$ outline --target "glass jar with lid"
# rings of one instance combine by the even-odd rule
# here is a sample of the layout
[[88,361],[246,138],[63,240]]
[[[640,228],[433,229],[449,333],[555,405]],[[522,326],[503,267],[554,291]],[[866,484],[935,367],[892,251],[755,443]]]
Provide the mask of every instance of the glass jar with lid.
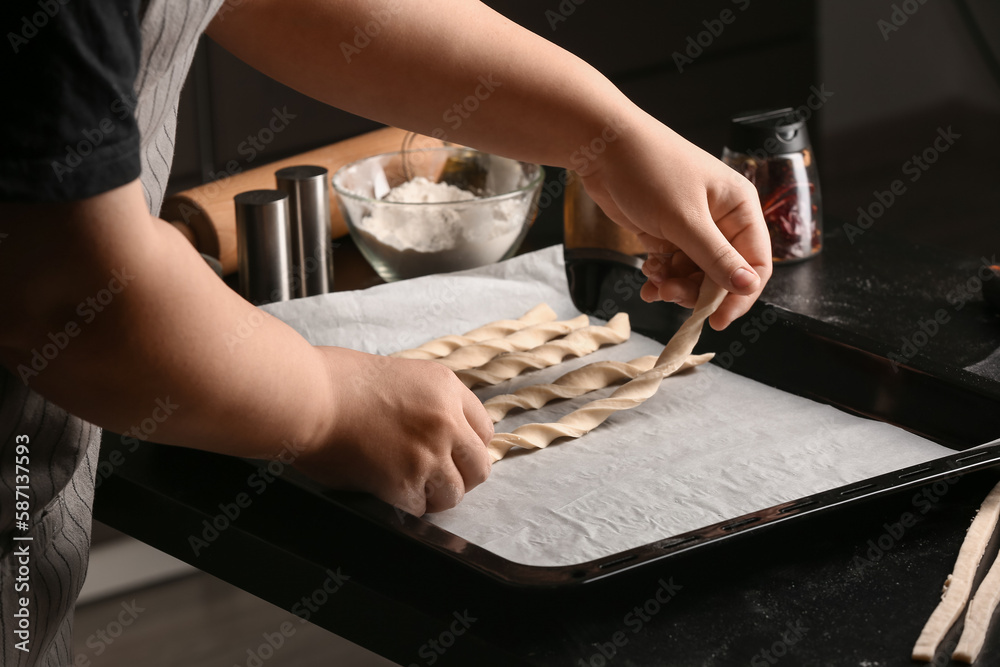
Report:
[[749,179],[757,188],[771,240],[773,262],[804,261],[822,250],[822,214],[818,176],[813,152],[804,120],[796,119],[792,108],[741,113],[731,119],[731,135],[722,157],[723,161]]

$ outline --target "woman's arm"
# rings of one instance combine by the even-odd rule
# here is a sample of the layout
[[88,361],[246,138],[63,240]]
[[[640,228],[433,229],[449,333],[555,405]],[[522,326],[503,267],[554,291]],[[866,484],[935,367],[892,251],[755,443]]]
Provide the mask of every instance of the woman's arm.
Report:
[[333,347],[314,347],[287,325],[251,305],[219,280],[189,243],[169,224],[150,215],[138,180],[97,196],[65,204],[0,204],[0,361],[14,377],[76,415],[128,436],[246,457],[269,458],[279,456],[329,484],[367,491],[416,514],[451,507],[489,474],[486,446],[493,427],[481,404],[450,370],[432,362],[391,359]]
[[693,304],[698,280],[690,275],[698,266],[732,293],[710,322],[719,329],[747,310],[771,273],[770,246],[755,189],[743,178],[636,107],[604,76],[575,56],[511,22],[482,3],[471,0],[430,0],[420,3],[397,0],[245,0],[236,6],[223,6],[210,26],[209,36],[259,70],[316,99],[371,119],[523,160],[575,169],[585,175],[586,188],[613,219],[638,233],[652,253],[679,253],[666,262],[650,262],[646,269],[659,284],[647,286],[644,295]]

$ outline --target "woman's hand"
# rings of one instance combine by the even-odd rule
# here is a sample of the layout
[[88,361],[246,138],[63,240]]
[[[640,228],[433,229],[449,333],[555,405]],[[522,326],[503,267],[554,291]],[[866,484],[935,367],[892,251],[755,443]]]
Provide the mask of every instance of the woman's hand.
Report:
[[756,190],[749,181],[717,159],[686,140],[645,113],[643,119],[618,132],[605,151],[580,172],[587,192],[611,219],[638,235],[649,254],[642,271],[649,278],[640,292],[645,301],[666,300],[693,307],[704,272],[731,293],[710,319],[711,326],[719,331],[748,310],[760,294],[772,271],[770,242]]
[[493,435],[493,424],[479,400],[448,368],[430,361],[410,360],[372,355],[341,348],[319,347],[328,366],[334,393],[332,431],[321,445],[299,456],[294,465],[302,472],[335,488],[365,491],[415,515],[448,509],[457,505],[465,493],[487,479],[492,466],[485,446]]

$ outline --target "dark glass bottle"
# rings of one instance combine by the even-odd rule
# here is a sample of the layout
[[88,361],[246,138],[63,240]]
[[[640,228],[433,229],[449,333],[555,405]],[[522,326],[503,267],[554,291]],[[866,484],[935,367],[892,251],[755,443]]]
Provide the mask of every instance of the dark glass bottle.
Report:
[[724,149],[722,158],[724,162],[748,178],[757,188],[771,240],[773,262],[800,261],[812,257],[822,250],[822,214],[819,183],[815,160],[804,121],[795,119],[793,108],[743,113],[732,118],[730,143]]

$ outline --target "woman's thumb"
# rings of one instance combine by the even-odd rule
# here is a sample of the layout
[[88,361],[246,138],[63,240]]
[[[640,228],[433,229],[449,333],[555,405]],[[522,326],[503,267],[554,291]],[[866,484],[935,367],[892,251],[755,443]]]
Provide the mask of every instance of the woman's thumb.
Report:
[[691,260],[696,264],[715,282],[726,290],[736,294],[752,294],[760,287],[761,279],[757,272],[723,235],[713,222],[691,230],[691,236],[682,242],[681,247]]

